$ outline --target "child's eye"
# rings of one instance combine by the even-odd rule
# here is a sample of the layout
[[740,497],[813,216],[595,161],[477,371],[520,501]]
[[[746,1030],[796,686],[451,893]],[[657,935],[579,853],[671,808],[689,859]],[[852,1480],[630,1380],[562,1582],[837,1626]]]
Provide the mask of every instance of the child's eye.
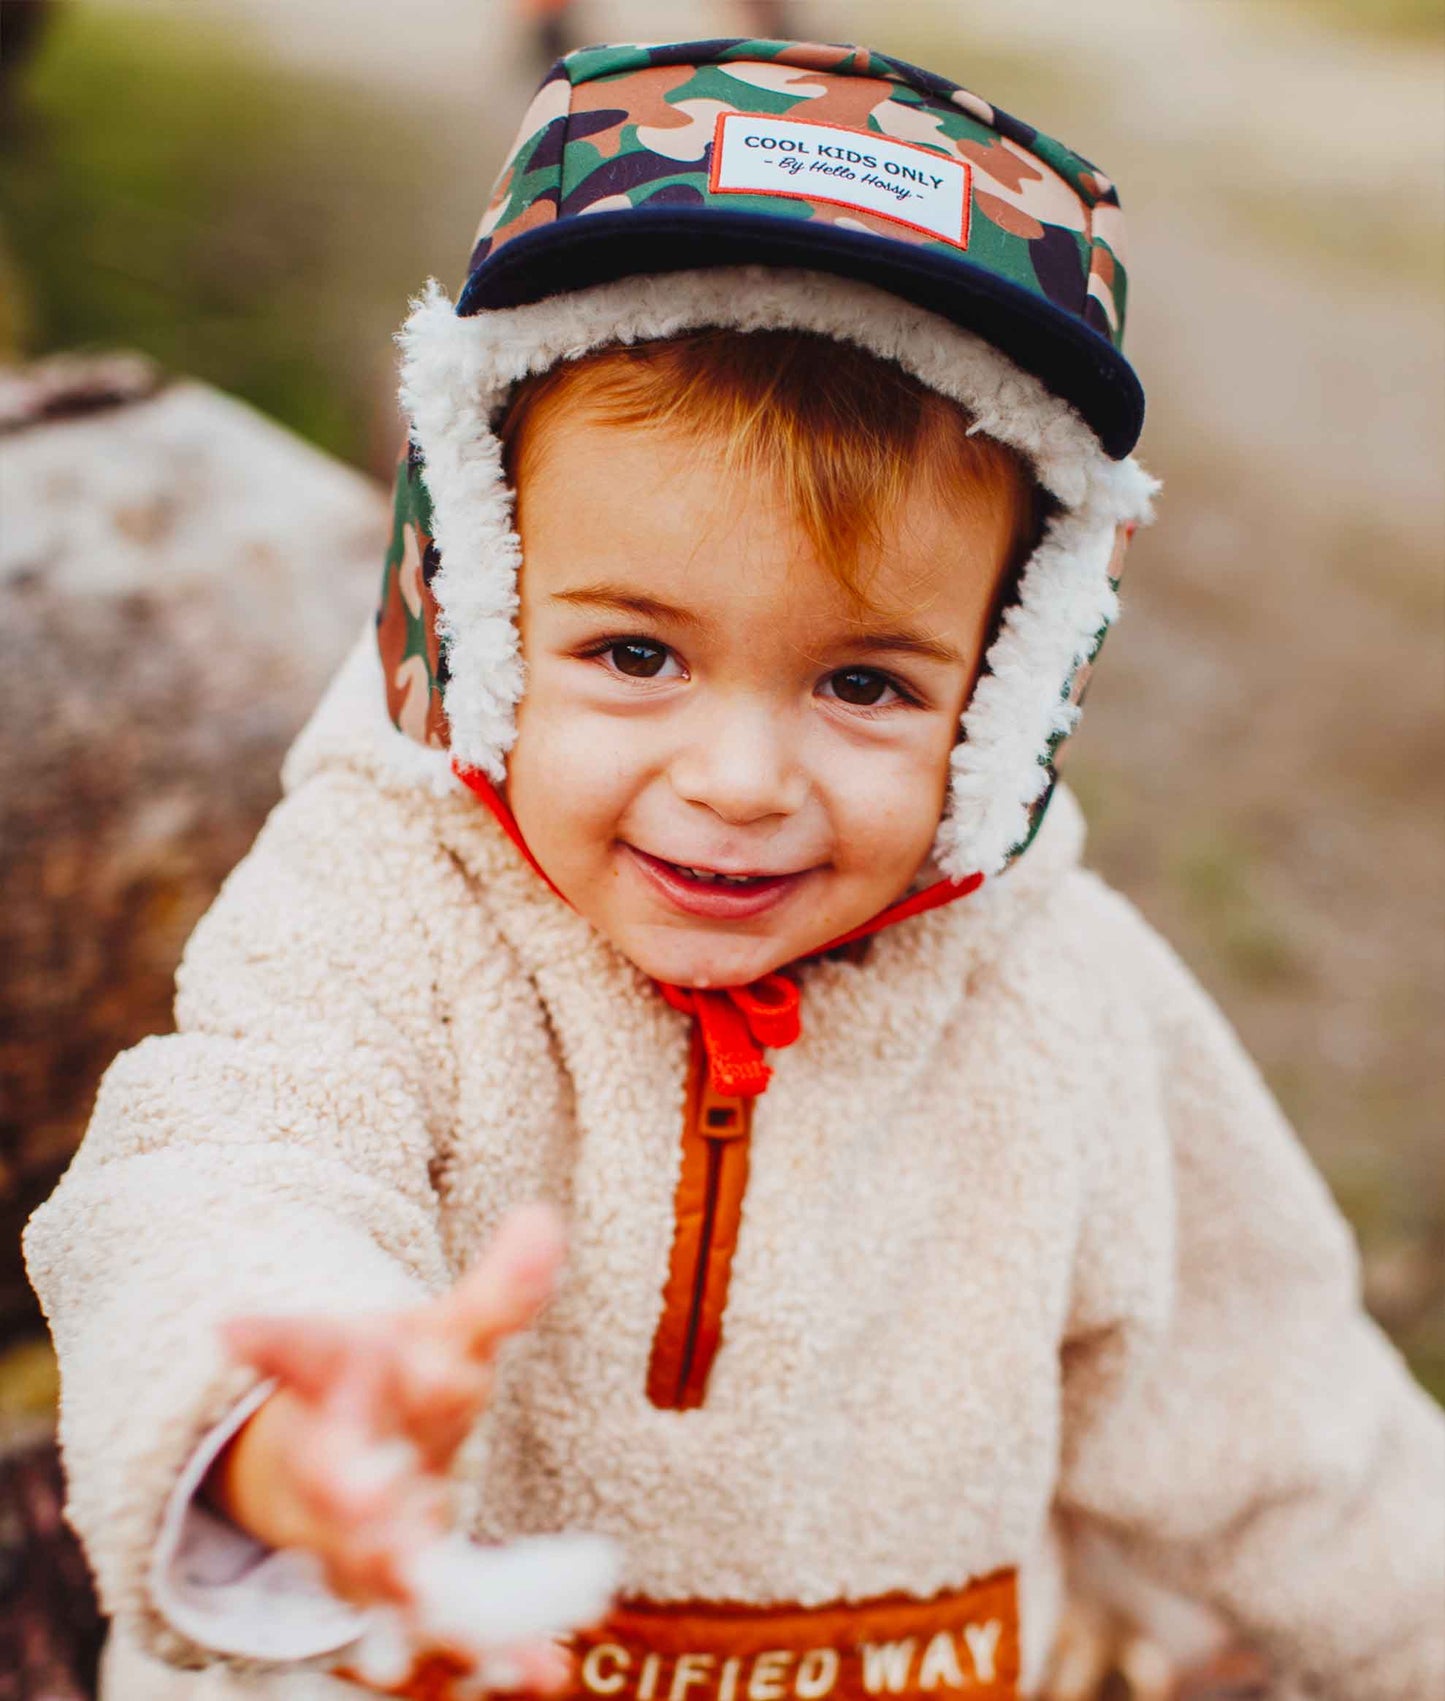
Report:
[[648,640],[626,639],[611,642],[596,653],[616,671],[632,678],[649,679],[661,676],[670,662],[681,673],[671,652],[666,646]]
[[832,696],[846,704],[857,707],[880,707],[892,702],[909,700],[894,681],[886,674],[870,668],[850,668],[831,673],[823,683],[823,694]]

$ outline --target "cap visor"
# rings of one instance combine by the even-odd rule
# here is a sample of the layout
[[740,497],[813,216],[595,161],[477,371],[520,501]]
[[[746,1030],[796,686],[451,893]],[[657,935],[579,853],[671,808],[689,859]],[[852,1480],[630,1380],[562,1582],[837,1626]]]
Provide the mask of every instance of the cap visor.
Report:
[[458,301],[458,314],[525,305],[550,296],[629,276],[755,263],[821,270],[875,284],[984,338],[1074,407],[1095,432],[1107,454],[1119,460],[1132,450],[1142,430],[1145,396],[1132,367],[1106,338],[1069,312],[967,260],[817,222],[703,208],[638,208],[575,216],[523,232],[500,247],[471,274]]

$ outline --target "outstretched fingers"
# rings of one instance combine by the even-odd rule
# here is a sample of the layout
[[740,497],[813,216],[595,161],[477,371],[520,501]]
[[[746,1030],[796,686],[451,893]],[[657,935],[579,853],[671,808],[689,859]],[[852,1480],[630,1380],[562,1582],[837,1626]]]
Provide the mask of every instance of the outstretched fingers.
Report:
[[354,1600],[410,1600],[409,1568],[419,1554],[445,1531],[450,1513],[447,1483],[420,1470],[417,1450],[401,1440],[378,1444],[366,1436],[333,1425],[299,1440],[291,1464],[298,1499],[318,1538],[308,1544],[321,1560],[332,1588]]
[[[332,1589],[354,1600],[408,1603],[408,1566],[446,1531],[450,1518],[448,1470],[491,1394],[492,1358],[503,1339],[530,1324],[553,1292],[565,1251],[564,1222],[554,1208],[538,1205],[517,1209],[505,1218],[486,1250],[449,1293],[405,1311],[344,1319],[310,1316],[250,1316],[223,1324],[223,1338],[231,1356],[281,1385],[249,1421],[226,1456],[230,1461],[220,1504],[276,1545],[301,1546],[319,1557]],[[555,1652],[541,1651],[534,1669],[524,1655],[528,1686],[545,1692],[563,1669]]]
[[325,1318],[252,1316],[230,1319],[221,1324],[222,1339],[233,1358],[284,1384],[309,1403],[319,1403],[328,1398],[351,1371],[356,1359],[355,1325]]
[[535,1204],[516,1208],[504,1220],[487,1249],[437,1307],[436,1316],[440,1328],[472,1359],[488,1361],[504,1338],[528,1325],[551,1297],[567,1248],[563,1220],[552,1206]]
[[492,1387],[493,1369],[454,1343],[443,1332],[421,1330],[399,1348],[395,1368],[396,1415],[400,1426],[417,1446],[426,1465],[433,1470],[444,1470],[486,1405]]

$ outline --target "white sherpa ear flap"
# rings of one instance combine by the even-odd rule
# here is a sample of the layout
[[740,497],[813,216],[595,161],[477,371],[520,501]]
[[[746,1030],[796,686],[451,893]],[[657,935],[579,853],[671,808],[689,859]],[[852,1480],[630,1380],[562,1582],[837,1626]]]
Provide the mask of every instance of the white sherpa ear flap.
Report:
[[997,874],[1028,835],[1030,811],[1049,783],[1052,751],[1078,717],[1068,698],[1071,683],[1118,609],[1110,568],[1118,526],[1147,520],[1155,482],[1132,460],[1112,461],[1077,413],[983,340],[872,285],[808,271],[751,266],[631,278],[513,308],[460,317],[435,282],[417,302],[399,337],[403,350],[401,393],[424,464],[440,566],[431,582],[449,666],[444,698],[454,757],[501,783],[523,682],[516,620],[521,553],[493,421],[516,381],[605,344],[647,341],[706,326],[748,331],[789,327],[845,340],[895,362],[967,409],[978,429],[1021,452],[1060,507],[1025,570],[962,722],[934,858],[944,875]]

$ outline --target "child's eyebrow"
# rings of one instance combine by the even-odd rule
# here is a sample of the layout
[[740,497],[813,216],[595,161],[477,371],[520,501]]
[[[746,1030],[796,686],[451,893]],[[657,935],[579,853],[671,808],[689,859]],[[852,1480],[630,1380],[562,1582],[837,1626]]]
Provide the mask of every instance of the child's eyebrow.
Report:
[[702,621],[696,613],[647,595],[629,592],[608,585],[590,585],[567,591],[551,593],[550,600],[575,605],[597,607],[635,615],[643,619],[661,623],[666,622],[691,627],[701,626]]
[[[604,584],[594,584],[551,594],[550,600],[577,606],[602,608],[658,623],[670,623],[696,629],[705,623],[696,612],[651,596]],[[852,631],[825,649],[863,650],[913,656],[960,666],[964,659],[954,647],[939,639],[904,630],[876,632]]]
[[840,647],[862,649],[915,656],[920,658],[961,665],[964,659],[954,647],[943,640],[903,631],[878,633],[863,631],[851,634]]

